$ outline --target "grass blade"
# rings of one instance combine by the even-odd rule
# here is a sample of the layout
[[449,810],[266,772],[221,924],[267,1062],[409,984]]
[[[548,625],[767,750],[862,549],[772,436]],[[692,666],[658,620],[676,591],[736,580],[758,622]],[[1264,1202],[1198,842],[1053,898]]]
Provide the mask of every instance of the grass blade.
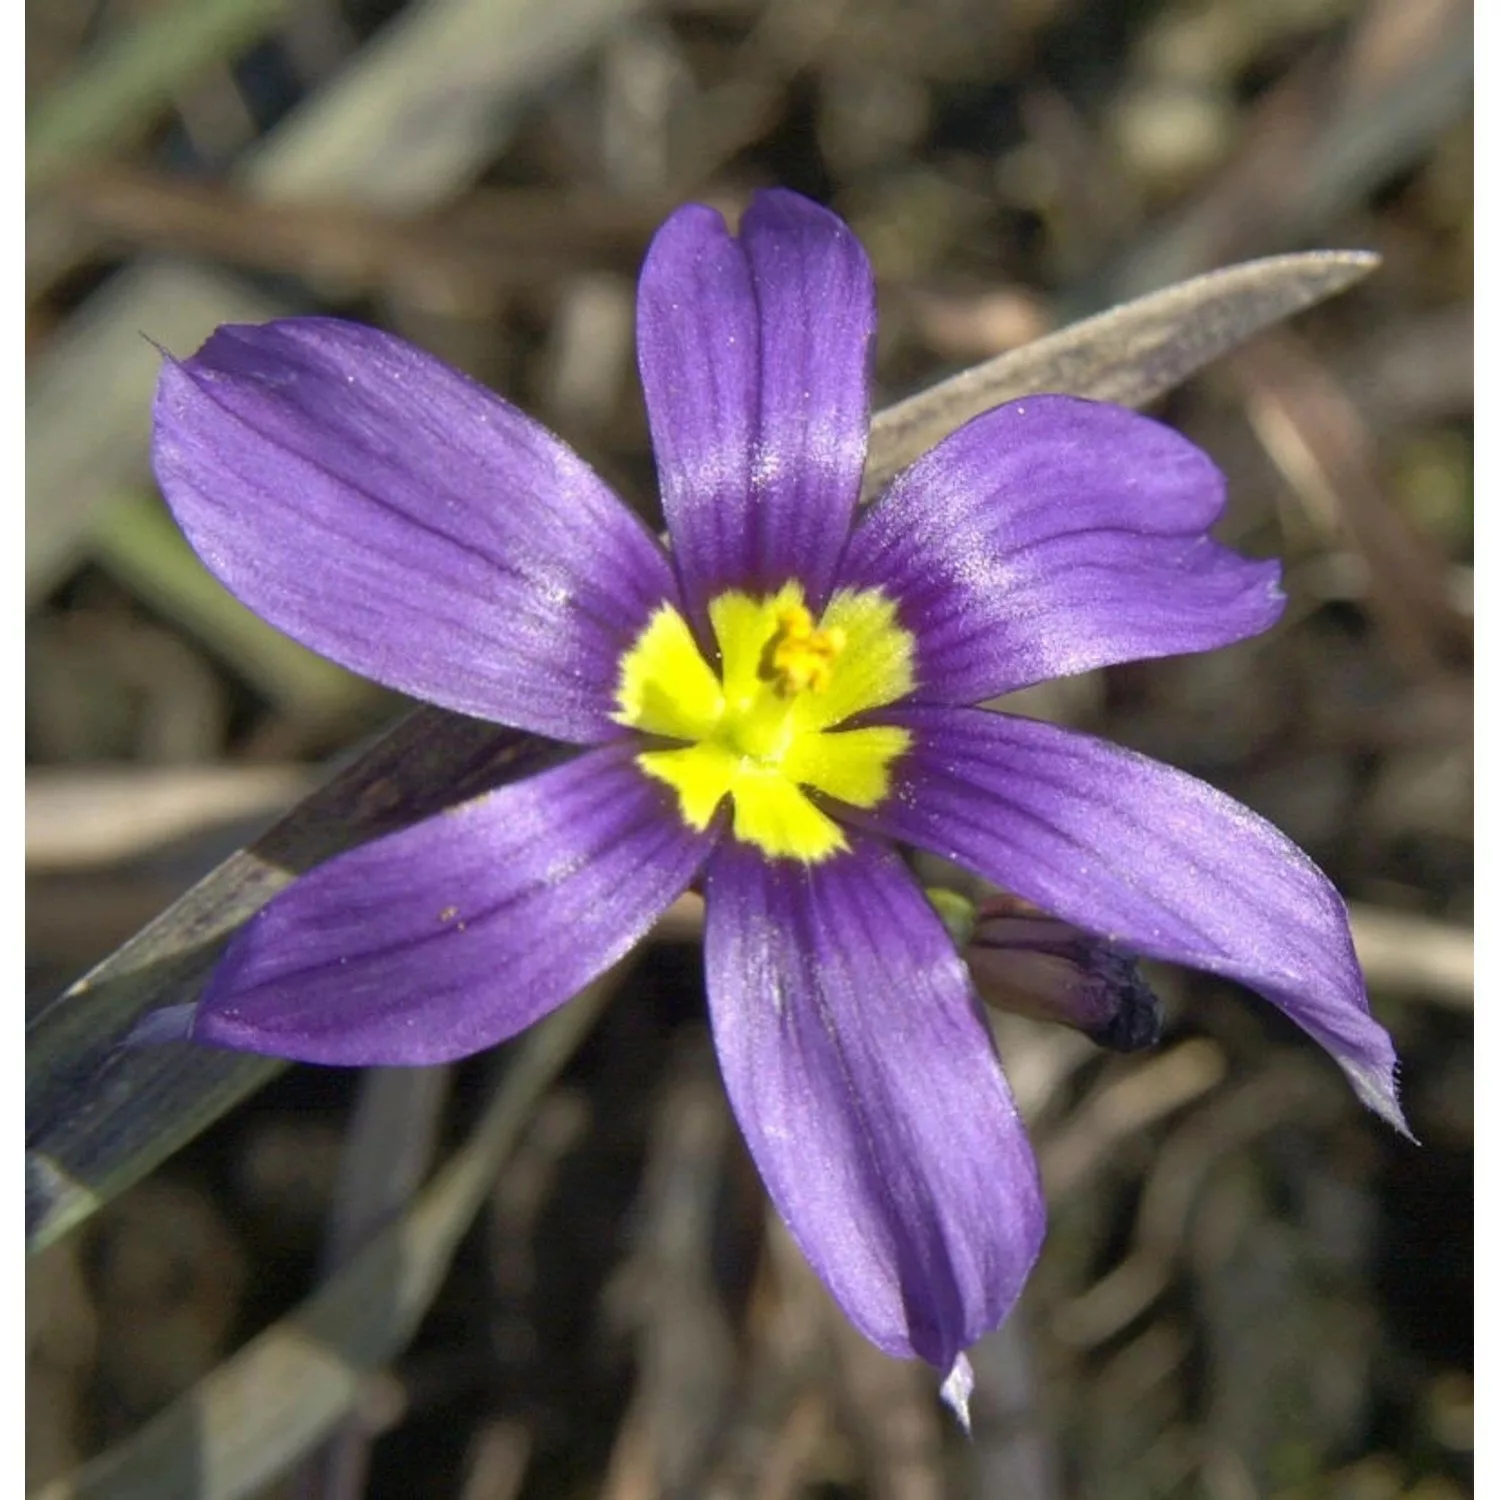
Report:
[[73,75],[45,95],[27,121],[25,167],[28,190],[47,186],[74,165],[114,151],[144,131],[172,103],[174,95],[212,64],[227,64],[271,29],[289,9],[288,0],[178,0],[122,27],[83,60]]
[[1323,251],[1266,257],[1202,275],[1068,326],[1054,334],[975,366],[886,409],[874,418],[865,479],[866,496],[875,494],[901,469],[972,417],[1004,401],[1039,392],[1069,393],[1131,406],[1146,405],[1257,333],[1357,282],[1376,268],[1378,257],[1366,251]]
[[538,770],[556,756],[557,748],[520,733],[424,708],[408,717],[333,781],[303,801],[261,839],[217,868],[149,926],[34,1017],[27,1038],[27,1228],[32,1249],[50,1242],[151,1169],[280,1070],[278,1062],[183,1044],[125,1049],[118,1044],[143,1013],[192,999],[211,968],[223,939],[297,874],[352,846],[417,821],[446,805]]

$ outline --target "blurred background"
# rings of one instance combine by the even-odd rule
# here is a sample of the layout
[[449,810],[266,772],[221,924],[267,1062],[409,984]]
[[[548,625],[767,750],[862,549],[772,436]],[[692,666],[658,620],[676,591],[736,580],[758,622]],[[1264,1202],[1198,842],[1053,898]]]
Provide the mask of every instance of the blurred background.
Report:
[[[758,185],[785,184],[831,205],[857,229],[880,279],[876,405],[1117,302],[1232,261],[1294,248],[1374,248],[1384,264],[1356,289],[1220,361],[1160,408],[1230,474],[1225,541],[1284,560],[1291,606],[1277,630],[1226,652],[1111,670],[1033,691],[1018,708],[1105,735],[1200,775],[1273,819],[1325,867],[1350,901],[1377,1011],[1396,1036],[1417,1150],[1361,1111],[1322,1054],[1258,1000],[1205,976],[1156,971],[1170,1023],[1155,1054],[1113,1058],[1075,1035],[999,1017],[1000,1047],[1039,1148],[1052,1209],[1051,1238],[1016,1319],[979,1349],[973,1444],[940,1411],[930,1370],[886,1362],[849,1333],[769,1219],[716,1082],[693,944],[669,932],[629,977],[505,1164],[410,1342],[364,1386],[338,1444],[263,1492],[285,1497],[757,1497],[1452,1500],[1472,1492],[1472,12],[1456,0],[211,0],[41,0],[28,6],[27,979],[32,1008],[100,960],[407,706],[287,643],[235,604],[197,564],[160,506],[145,457],[157,351],[191,352],[217,323],[320,310],[380,323],[468,370],[552,426],[650,516],[654,478],[633,358],[633,280],[653,227],[687,198],[738,211]],[[293,1069],[28,1268],[28,1482],[42,1483],[124,1438],[308,1294],[330,1261],[349,1142],[374,1088],[354,1074]],[[460,1142],[491,1074],[479,1058],[383,1105],[423,1170]]]

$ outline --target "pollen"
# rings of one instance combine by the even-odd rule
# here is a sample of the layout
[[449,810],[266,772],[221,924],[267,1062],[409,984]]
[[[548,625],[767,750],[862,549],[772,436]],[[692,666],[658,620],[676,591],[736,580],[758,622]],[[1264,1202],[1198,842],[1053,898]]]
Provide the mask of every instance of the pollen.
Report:
[[788,698],[805,691],[824,693],[832,679],[835,660],[847,646],[847,632],[839,625],[818,629],[809,610],[800,602],[783,606],[777,613],[775,633],[770,637],[762,654],[759,670],[760,679],[769,683],[780,697]]
[[913,689],[913,637],[898,623],[893,603],[878,590],[839,591],[817,619],[795,580],[768,597],[729,591],[711,600],[708,611],[717,650],[712,665],[682,615],[669,605],[660,606],[621,661],[616,719],[656,741],[636,757],[642,771],[674,789],[685,823],[703,830],[727,800],[732,805],[731,833],[772,857],[817,862],[847,847],[842,830],[822,799],[861,808],[875,807],[889,792],[891,765],[908,745],[907,731],[893,726],[842,727],[852,716],[897,701]]

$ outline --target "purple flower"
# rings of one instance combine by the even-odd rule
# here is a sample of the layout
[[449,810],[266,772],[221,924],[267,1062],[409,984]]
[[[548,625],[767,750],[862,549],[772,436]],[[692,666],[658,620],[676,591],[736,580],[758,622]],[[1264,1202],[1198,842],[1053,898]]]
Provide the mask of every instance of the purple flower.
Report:
[[960,1408],[969,1378],[962,1351],[1007,1316],[1039,1249],[1045,1216],[1034,1161],[965,967],[897,848],[933,849],[1115,949],[1206,969],[1257,989],[1333,1053],[1363,1100],[1399,1126],[1392,1045],[1369,1013],[1340,898],[1310,861],[1267,823],[1198,780],[1078,733],[969,706],[1058,674],[1226,644],[1265,630],[1281,613],[1277,566],[1230,553],[1206,534],[1223,507],[1223,479],[1204,454],[1164,426],[1125,410],[1058,395],[1021,399],[977,417],[912,466],[867,513],[855,514],[865,453],[874,296],[867,258],[844,223],[796,195],[757,197],[735,239],[711,209],[684,207],[657,234],[640,279],[638,347],[671,546],[666,549],[573,453],[501,398],[386,333],[324,318],[220,329],[194,357],[165,367],[156,404],[155,469],[178,520],[207,565],[250,607],[312,649],[411,696],[579,746],[567,763],[337,858],[296,882],[237,935],[193,1015],[191,1035],[208,1043],[332,1064],[429,1063],[463,1056],[517,1034],[622,956],[691,883],[702,882],[710,1018],[729,1097],[773,1200],[811,1262],[857,1327],[882,1350],[936,1364]]

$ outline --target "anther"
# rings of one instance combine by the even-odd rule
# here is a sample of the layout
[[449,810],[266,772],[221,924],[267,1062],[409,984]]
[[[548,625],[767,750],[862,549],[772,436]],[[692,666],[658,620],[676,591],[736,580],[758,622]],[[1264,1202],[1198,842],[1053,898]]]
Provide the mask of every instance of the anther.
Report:
[[758,671],[760,678],[772,685],[779,696],[788,698],[804,691],[823,692],[831,680],[834,660],[846,646],[846,632],[838,627],[816,629],[811,614],[802,604],[787,604],[778,611],[776,628],[763,649]]

